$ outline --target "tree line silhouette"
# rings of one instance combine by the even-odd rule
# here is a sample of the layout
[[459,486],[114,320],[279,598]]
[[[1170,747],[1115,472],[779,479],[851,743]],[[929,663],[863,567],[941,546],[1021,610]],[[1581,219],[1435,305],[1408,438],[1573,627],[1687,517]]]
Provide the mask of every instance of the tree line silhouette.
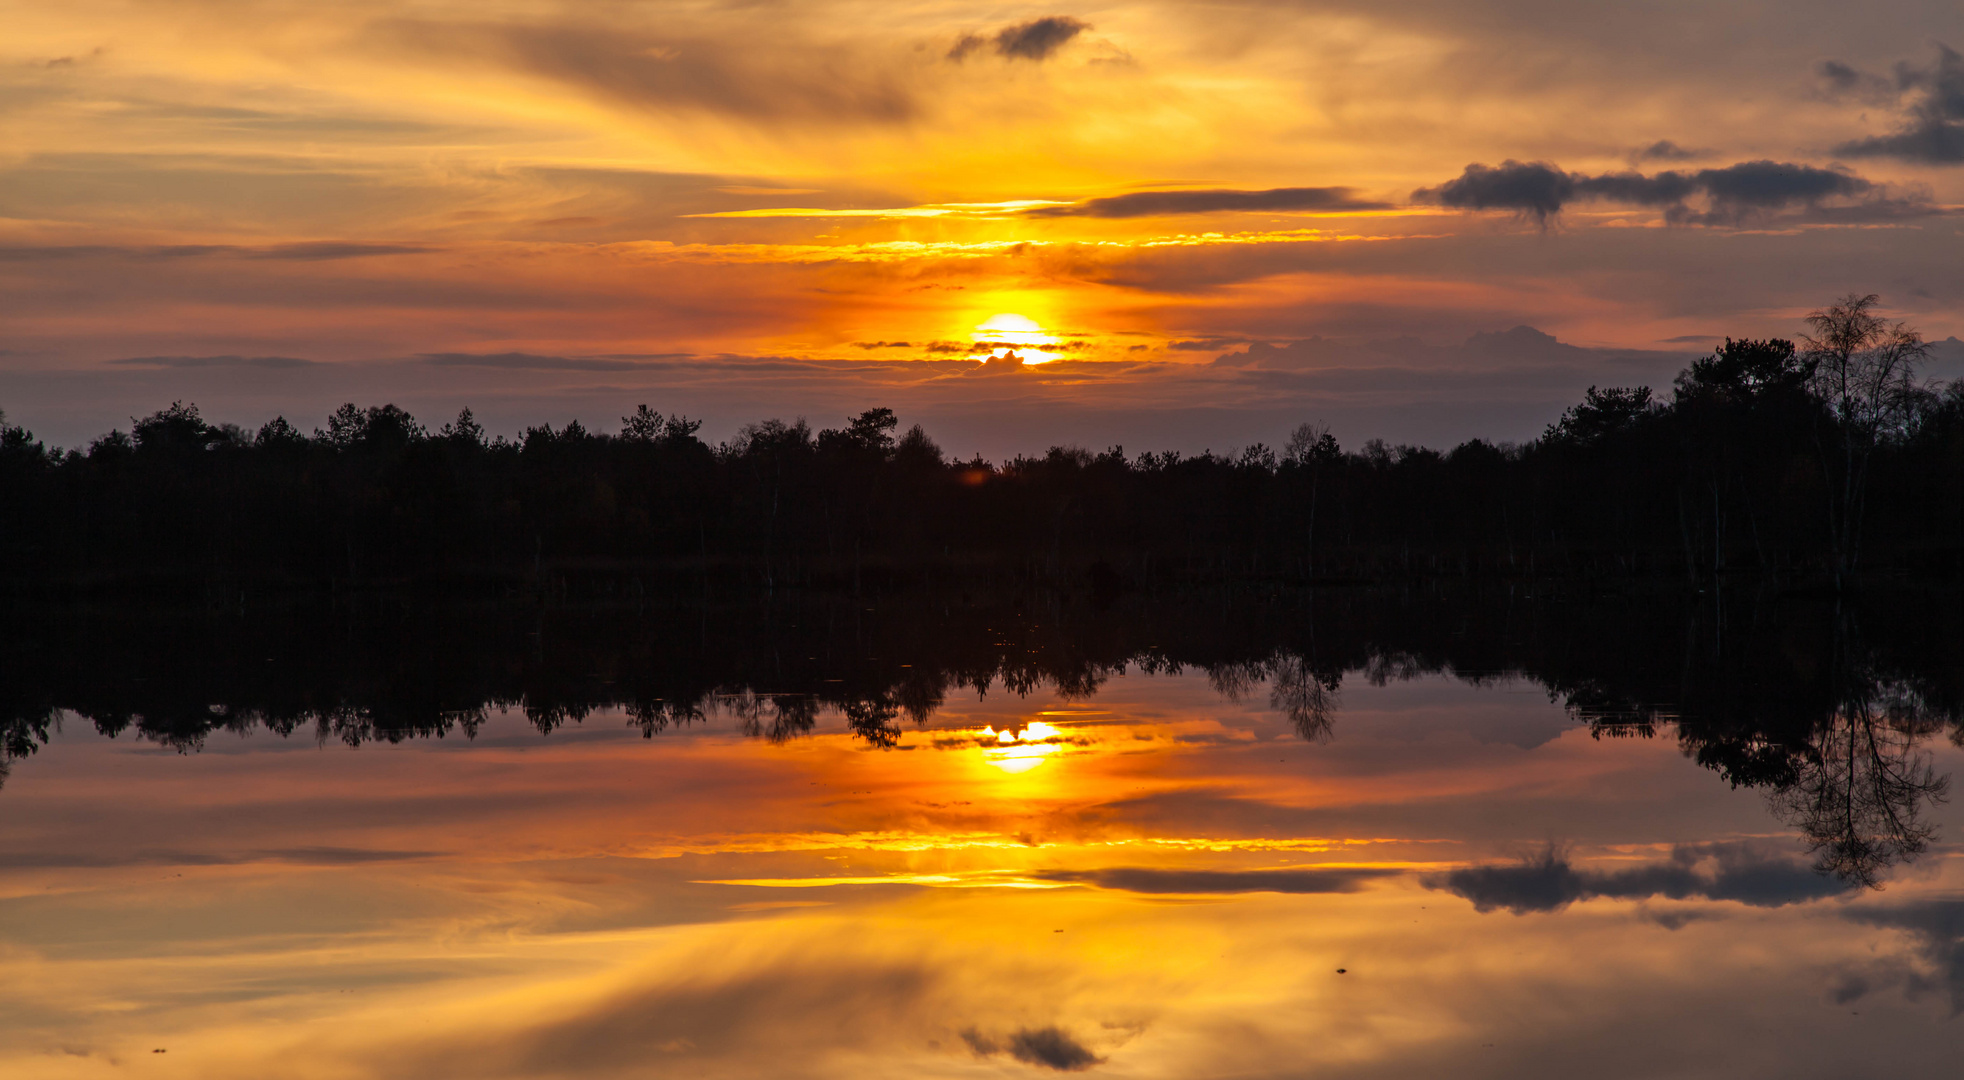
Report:
[[399,407],[345,405],[309,436],[281,417],[254,432],[205,420],[193,405],[175,404],[72,452],[50,448],[0,419],[0,581],[15,591],[173,587],[331,588],[413,586],[620,595],[702,588],[853,587],[1024,581],[1087,583],[1109,594],[1131,583],[1248,578],[1305,581],[1572,576],[1701,579],[1741,570],[1839,583],[1863,568],[1950,577],[1964,571],[1964,382],[1944,387],[1915,378],[1926,347],[1914,331],[1876,315],[1877,297],[1851,296],[1811,316],[1801,340],[1731,340],[1683,371],[1666,400],[1647,387],[1591,389],[1538,439],[1517,447],[1475,439],[1446,451],[1372,441],[1346,452],[1323,427],[1305,423],[1279,451],[1259,444],[1227,455],[1053,449],[1000,462],[950,459],[918,425],[902,433],[891,409],[871,408],[835,429],[768,419],[713,447],[698,437],[699,423],[642,406],[613,434],[540,425],[515,440],[489,439],[468,410],[432,432]]
[[952,696],[1052,693],[1088,699],[1119,673],[1203,673],[1223,696],[1261,695],[1309,741],[1341,738],[1344,686],[1444,675],[1475,684],[1531,679],[1600,738],[1673,737],[1686,755],[1734,786],[1766,792],[1771,810],[1799,830],[1827,872],[1873,886],[1892,864],[1918,856],[1935,835],[1922,811],[1946,791],[1922,744],[1939,735],[1964,743],[1964,605],[1947,589],[1802,596],[1770,588],[1605,592],[1567,581],[1532,585],[1437,583],[1413,590],[1238,587],[1126,596],[1104,605],[1051,590],[854,601],[839,595],[734,603],[452,603],[370,595],[328,604],[208,609],[67,605],[0,607],[0,745],[8,762],[31,757],[64,721],[193,753],[211,740],[259,731],[354,745],[432,737],[473,738],[494,710],[517,711],[544,736],[606,710],[643,735],[717,721],[772,742],[805,737],[827,716],[872,747],[892,747],[931,719]]

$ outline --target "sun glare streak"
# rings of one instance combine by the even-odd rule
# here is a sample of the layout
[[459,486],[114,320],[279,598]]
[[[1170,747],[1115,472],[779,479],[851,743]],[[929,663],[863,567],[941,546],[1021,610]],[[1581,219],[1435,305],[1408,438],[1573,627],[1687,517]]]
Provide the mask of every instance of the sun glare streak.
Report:
[[869,218],[898,220],[924,218],[965,217],[989,219],[1015,215],[1031,209],[1068,204],[1052,200],[1009,200],[1000,202],[932,204],[907,207],[864,209],[836,209],[797,207],[763,208],[682,215],[691,218]]
[[691,884],[724,885],[775,888],[816,888],[855,885],[899,885],[950,888],[979,888],[1056,889],[1074,887],[1075,883],[1038,880],[1020,876],[1008,871],[985,870],[948,874],[925,874],[903,873],[863,876],[721,879],[697,880]]
[[[845,851],[889,853],[1027,851],[1045,846],[1027,836],[998,832],[873,830],[842,833],[775,833],[673,840],[637,851],[619,853],[631,858],[664,859],[690,855],[721,855]],[[1254,838],[1151,836],[1125,836],[1100,839],[1082,838],[1075,843],[1084,848],[1216,853],[1285,851],[1319,853],[1366,845],[1452,843],[1444,839],[1417,837],[1360,837]]]

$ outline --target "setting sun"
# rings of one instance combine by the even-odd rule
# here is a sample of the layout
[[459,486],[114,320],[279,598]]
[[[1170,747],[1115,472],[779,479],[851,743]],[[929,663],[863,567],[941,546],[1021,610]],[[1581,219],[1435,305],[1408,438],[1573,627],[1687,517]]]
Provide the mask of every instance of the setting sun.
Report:
[[1005,313],[995,315],[978,325],[971,336],[978,350],[990,350],[984,360],[1001,359],[1013,354],[1021,359],[1024,364],[1042,364],[1059,358],[1062,354],[1049,348],[1058,344],[1060,339],[1029,317],[1020,314]]

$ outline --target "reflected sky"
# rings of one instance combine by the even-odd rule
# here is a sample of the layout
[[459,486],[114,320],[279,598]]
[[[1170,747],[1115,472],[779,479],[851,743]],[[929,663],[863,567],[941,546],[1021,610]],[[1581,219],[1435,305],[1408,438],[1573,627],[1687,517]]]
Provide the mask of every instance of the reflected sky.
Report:
[[[1134,1077],[1725,1076],[1937,1075],[1964,1047],[1964,872],[1954,857],[1959,811],[1934,800],[1924,812],[1935,838],[1871,889],[1814,871],[1805,838],[1764,790],[1730,785],[1669,730],[1620,739],[1530,678],[1376,677],[1350,669],[1323,701],[1325,728],[1304,730],[1301,680],[1280,662],[1261,668],[1112,673],[1094,692],[955,692],[884,746],[826,707],[809,733],[777,741],[746,735],[741,705],[644,739],[625,708],[604,706],[545,735],[518,709],[491,708],[474,734],[352,746],[260,730],[214,733],[193,753],[64,720],[0,789],[0,989],[10,1021],[0,1036],[0,1071],[11,1077],[983,1077],[1072,1073]],[[1917,745],[1935,774],[1955,773],[1961,750],[1940,737]]]

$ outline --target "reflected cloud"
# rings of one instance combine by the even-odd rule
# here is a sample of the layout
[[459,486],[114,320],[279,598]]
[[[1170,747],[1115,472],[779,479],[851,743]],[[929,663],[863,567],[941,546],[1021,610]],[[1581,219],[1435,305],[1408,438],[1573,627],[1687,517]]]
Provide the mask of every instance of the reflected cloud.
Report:
[[1372,881],[1403,874],[1404,870],[1373,867],[1341,867],[1238,871],[1185,870],[1135,867],[1121,867],[1095,870],[1054,870],[1033,872],[1030,877],[1049,882],[1090,885],[1103,889],[1145,894],[1212,894],[1271,893],[1298,894],[1345,893],[1357,891]]
[[1340,213],[1394,209],[1392,204],[1358,198],[1351,187],[1305,187],[1256,190],[1187,190],[1145,191],[1085,200],[1081,202],[1033,207],[1023,212],[1028,216],[1038,218],[1088,217],[1095,218],[1117,218],[1234,212],[1249,213],[1321,212]]
[[[457,1003],[419,1017],[416,1024],[386,1023],[366,1053],[332,1055],[363,1074],[407,1080],[439,1075],[626,1077],[673,1071],[718,1075],[841,1076],[839,1059],[888,1062],[903,1075],[930,1075],[973,1055],[1002,1056],[1038,1068],[1075,1072],[1104,1061],[1103,1052],[1125,1036],[1084,1039],[1073,1031],[1100,1026],[1071,1001],[1086,979],[1066,967],[1031,956],[1003,956],[964,940],[935,940],[926,927],[899,927],[888,941],[855,941],[852,921],[804,916],[794,909],[776,917],[784,922],[750,921],[739,927],[706,928],[678,947],[656,948],[636,968],[596,984],[573,984],[552,995],[515,995]],[[484,1024],[484,1010],[521,1006],[513,1023]],[[286,1052],[312,1052],[321,1041],[311,1039]]]
[[[1897,981],[1912,998],[1930,991],[1941,991],[1948,999],[1952,1018],[1964,1014],[1964,900],[1939,899],[1891,907],[1883,910],[1860,910],[1848,916],[1859,923],[1905,931],[1911,935],[1920,966],[1905,972],[1892,972],[1892,981]],[[1857,975],[1847,978],[1836,991],[1838,1001],[1855,1001],[1875,988],[1868,980]]]
[[1024,1063],[1061,1071],[1081,1071],[1106,1060],[1092,1053],[1067,1032],[1054,1026],[1035,1029],[1018,1029],[1002,1040],[983,1035],[974,1028],[963,1029],[959,1036],[978,1056],[985,1057],[1004,1053]]
[[383,1066],[384,1076],[421,1077],[440,1074],[484,1076],[603,1075],[620,1070],[646,1070],[652,1062],[684,1063],[791,1055],[820,1037],[825,1045],[875,1047],[932,1025],[952,997],[943,971],[928,963],[882,962],[835,956],[826,964],[811,958],[777,957],[766,963],[704,957],[700,975],[657,975],[650,985],[631,988],[554,1018],[502,1033],[481,1031],[459,1041],[438,1040],[435,1046],[405,1047],[395,1064]]
[[1554,847],[1517,865],[1474,866],[1424,878],[1425,886],[1463,897],[1484,913],[1505,908],[1517,915],[1560,910],[1576,902],[1596,898],[1645,900],[1650,898],[1728,900],[1756,907],[1781,907],[1846,894],[1854,888],[1764,844],[1735,844],[1678,845],[1668,861],[1615,870],[1577,869]]

